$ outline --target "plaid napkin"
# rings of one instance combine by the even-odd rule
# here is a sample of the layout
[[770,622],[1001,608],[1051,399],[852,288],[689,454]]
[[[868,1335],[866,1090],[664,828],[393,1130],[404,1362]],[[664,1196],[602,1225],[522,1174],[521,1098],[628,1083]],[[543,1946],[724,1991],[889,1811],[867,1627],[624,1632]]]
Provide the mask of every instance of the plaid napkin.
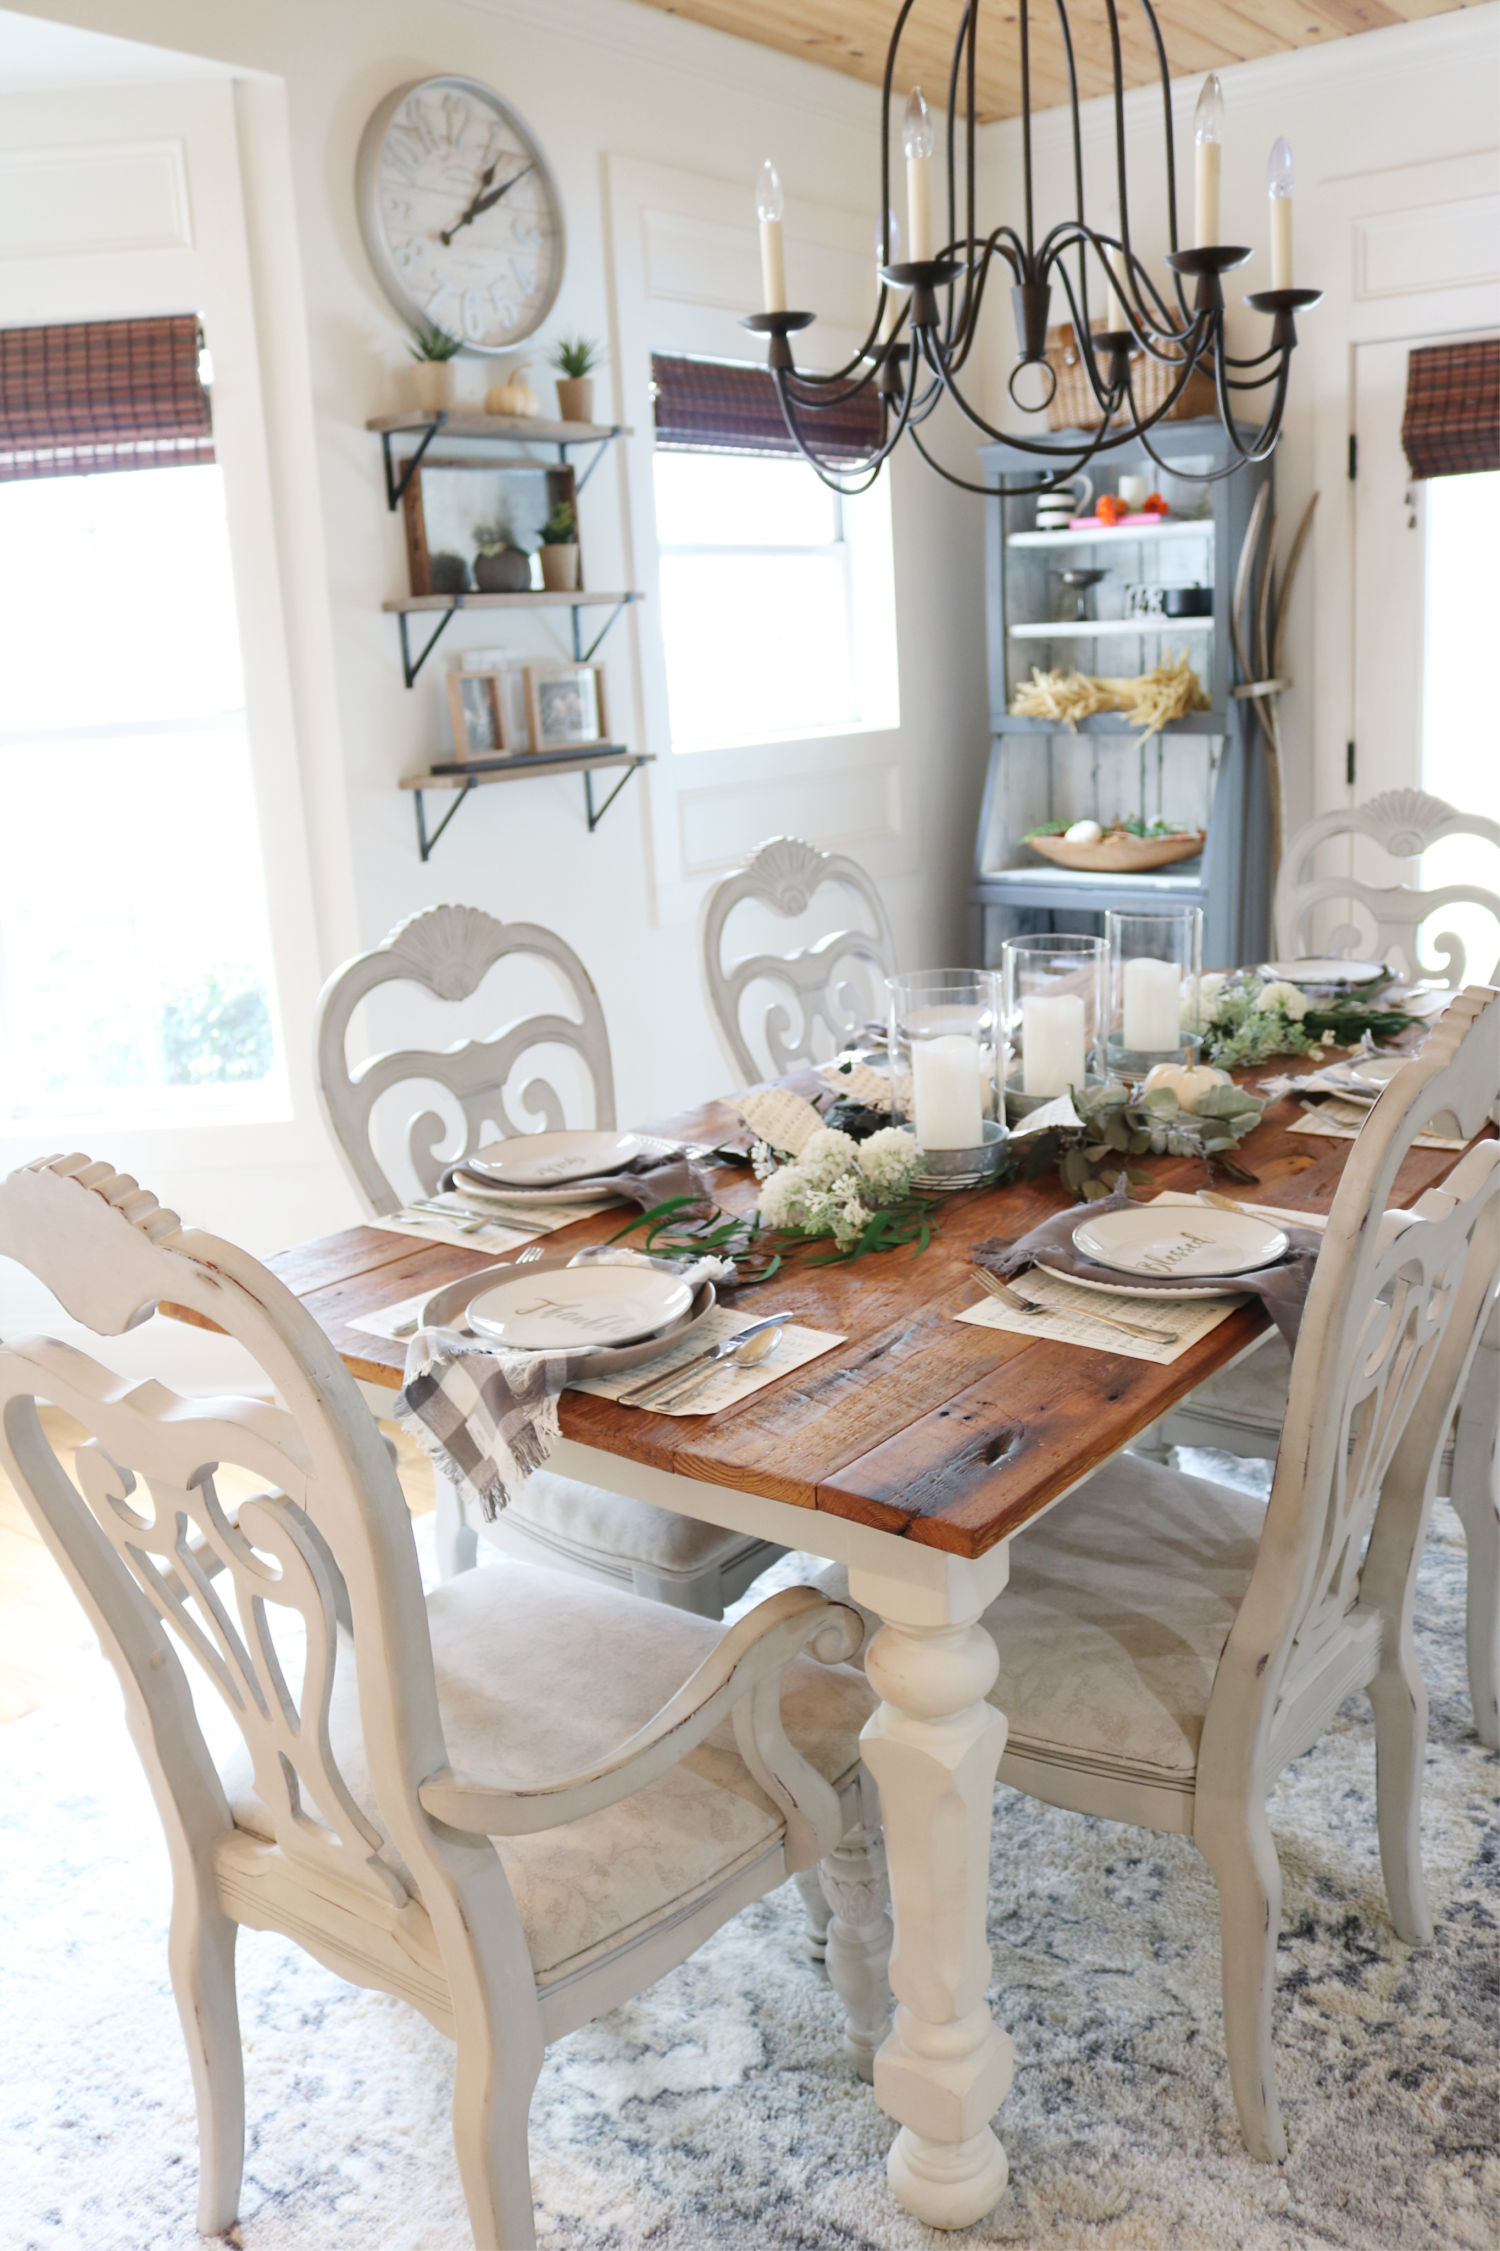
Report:
[[[557,1399],[598,1347],[544,1353],[509,1349],[443,1329],[420,1329],[408,1345],[404,1386],[395,1403],[394,1414],[413,1432],[438,1467],[456,1486],[465,1505],[476,1504],[488,1520],[496,1517],[525,1478],[544,1463],[560,1439]],[[626,1249],[604,1246],[584,1249],[569,1264],[621,1264],[652,1267],[681,1277],[694,1291],[704,1280],[733,1281],[735,1269],[724,1261],[708,1257],[689,1263],[648,1257]]]
[[[664,1156],[658,1152],[642,1154],[616,1173],[552,1184],[537,1191],[534,1199],[540,1206],[553,1196],[561,1203],[595,1191],[612,1190],[648,1211],[679,1196],[711,1204],[715,1198],[708,1177],[684,1156]],[[443,1190],[464,1190],[466,1168],[462,1161],[446,1170],[441,1183]],[[471,1185],[481,1189],[494,1189],[501,1184],[477,1173],[466,1175]]]
[[[1135,1202],[1122,1188],[1103,1199],[1084,1203],[1057,1214],[1020,1237],[1008,1240],[993,1238],[973,1245],[972,1261],[1005,1279],[1011,1279],[1028,1266],[1041,1261],[1060,1273],[1083,1280],[1102,1279],[1122,1283],[1120,1271],[1101,1265],[1078,1252],[1072,1241],[1073,1230],[1082,1218],[1125,1208]],[[1221,1290],[1225,1293],[1258,1295],[1289,1345],[1295,1345],[1301,1317],[1322,1237],[1313,1231],[1282,1224],[1290,1242],[1289,1255],[1273,1266],[1233,1277],[1151,1278],[1152,1292]]]

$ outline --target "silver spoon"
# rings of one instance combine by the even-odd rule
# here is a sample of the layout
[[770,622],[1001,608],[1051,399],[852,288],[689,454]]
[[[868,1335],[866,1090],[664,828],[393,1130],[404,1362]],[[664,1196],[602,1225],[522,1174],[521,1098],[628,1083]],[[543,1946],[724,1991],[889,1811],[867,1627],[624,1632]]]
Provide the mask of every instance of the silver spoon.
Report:
[[650,1402],[651,1409],[659,1411],[678,1406],[698,1392],[723,1366],[754,1367],[775,1352],[781,1340],[783,1330],[778,1326],[766,1328],[736,1344],[732,1342],[712,1355],[710,1364],[696,1372],[684,1386]]

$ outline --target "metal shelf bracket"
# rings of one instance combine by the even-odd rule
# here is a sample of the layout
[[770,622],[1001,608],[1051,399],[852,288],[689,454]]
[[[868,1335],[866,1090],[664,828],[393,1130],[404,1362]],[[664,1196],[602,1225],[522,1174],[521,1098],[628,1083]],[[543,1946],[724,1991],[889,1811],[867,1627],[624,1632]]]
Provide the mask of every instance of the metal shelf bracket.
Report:
[[428,449],[446,422],[447,416],[441,412],[426,431],[413,452],[402,461],[399,474],[391,441],[394,433],[386,431],[381,432],[388,510],[393,513],[400,504],[414,474]]
[[452,608],[440,613],[438,623],[416,658],[412,659],[408,623],[409,612],[397,612],[402,655],[402,663],[405,686],[411,689],[423,666],[454,617],[464,607],[465,598],[462,594],[454,595]]
[[596,809],[593,792],[593,771],[585,769],[583,777],[588,830],[590,834],[594,833],[610,808],[631,780],[638,769],[634,763],[627,767],[601,804]]
[[598,631],[585,649],[582,644],[581,610],[575,606],[571,612],[571,626],[574,660],[581,663],[590,661],[624,610],[636,596],[628,594],[610,612]]
[[430,858],[433,849],[467,797],[471,794],[477,785],[472,781],[467,783],[455,794],[452,805],[430,834],[426,825],[424,806],[424,792],[419,789],[413,792],[413,798],[420,860],[425,864]]

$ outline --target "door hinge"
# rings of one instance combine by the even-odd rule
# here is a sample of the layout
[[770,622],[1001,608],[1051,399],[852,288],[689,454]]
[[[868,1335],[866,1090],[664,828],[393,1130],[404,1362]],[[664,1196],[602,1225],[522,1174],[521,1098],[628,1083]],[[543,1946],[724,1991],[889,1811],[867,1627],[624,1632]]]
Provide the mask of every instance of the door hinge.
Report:
[[1348,439],[1347,468],[1348,480],[1353,481],[1357,479],[1357,453],[1358,447],[1357,434],[1350,432]]
[[1351,787],[1355,784],[1356,772],[1356,746],[1353,740],[1346,743],[1346,784]]

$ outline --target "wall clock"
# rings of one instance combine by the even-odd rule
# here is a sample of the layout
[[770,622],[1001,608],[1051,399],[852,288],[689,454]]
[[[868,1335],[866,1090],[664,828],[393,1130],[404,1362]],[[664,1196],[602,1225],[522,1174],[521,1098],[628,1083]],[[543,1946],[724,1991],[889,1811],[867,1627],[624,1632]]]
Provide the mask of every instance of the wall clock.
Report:
[[555,182],[539,146],[520,117],[484,83],[461,76],[440,76],[398,88],[379,105],[366,126],[358,153],[356,179],[360,223],[369,255],[387,294],[408,323],[433,323],[476,352],[502,353],[535,331],[547,317],[561,285],[565,248],[562,208]]

